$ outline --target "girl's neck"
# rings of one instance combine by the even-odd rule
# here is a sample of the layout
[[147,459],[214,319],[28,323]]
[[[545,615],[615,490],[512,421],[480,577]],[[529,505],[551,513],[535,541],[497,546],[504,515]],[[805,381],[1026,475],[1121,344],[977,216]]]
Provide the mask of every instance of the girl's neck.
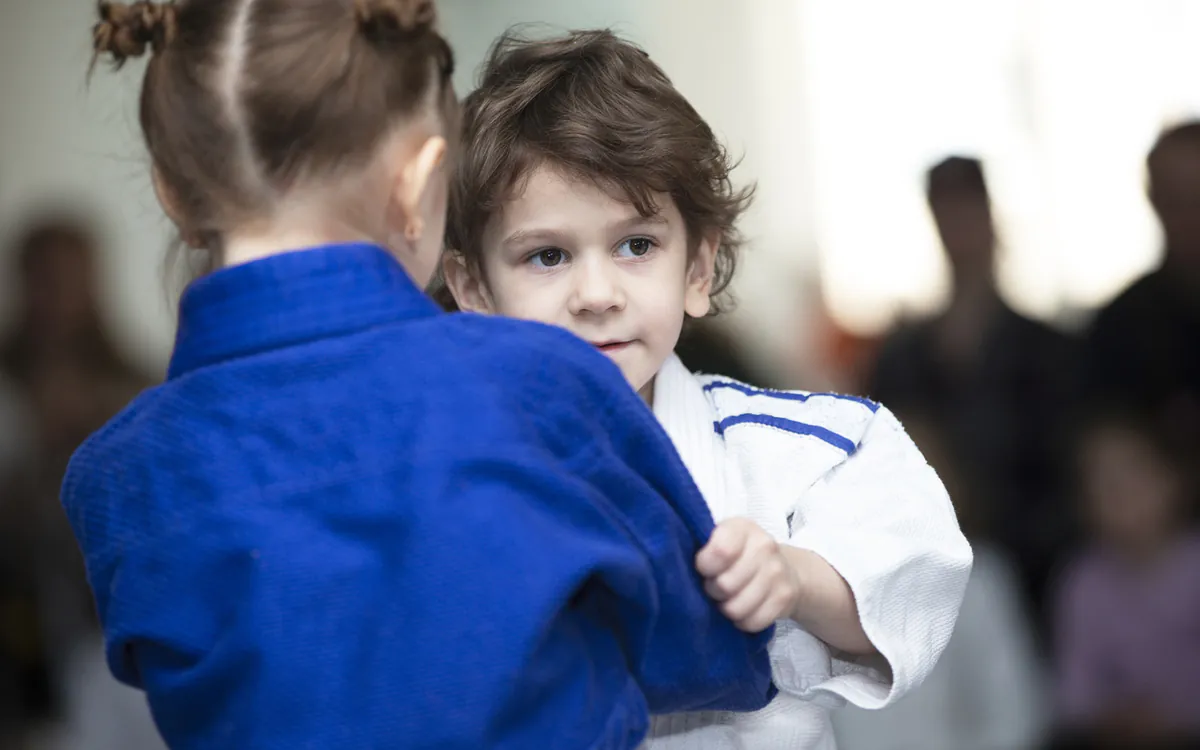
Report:
[[343,228],[317,230],[309,228],[296,228],[237,233],[229,236],[224,244],[221,262],[223,266],[235,266],[298,250],[326,245],[359,242],[373,242],[362,233]]

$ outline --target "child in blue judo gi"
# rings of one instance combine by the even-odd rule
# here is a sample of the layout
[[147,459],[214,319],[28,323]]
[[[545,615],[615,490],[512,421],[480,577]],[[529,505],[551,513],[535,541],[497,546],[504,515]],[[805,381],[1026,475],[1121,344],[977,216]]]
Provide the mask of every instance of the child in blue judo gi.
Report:
[[114,675],[146,692],[157,726],[172,748],[634,748],[643,740],[651,713],[703,708],[743,710],[764,706],[774,694],[765,647],[770,634],[744,635],[706,596],[693,560],[714,529],[709,511],[665,435],[613,364],[587,344],[550,326],[491,318],[443,315],[421,291],[438,261],[456,142],[457,102],[450,83],[451,51],[436,29],[430,0],[182,0],[172,3],[101,4],[94,49],[119,64],[150,50],[139,111],[159,200],[186,242],[213,259],[214,272],[191,283],[180,304],[178,333],[166,383],[145,393],[80,448],[64,481],[63,502],[85,557]]

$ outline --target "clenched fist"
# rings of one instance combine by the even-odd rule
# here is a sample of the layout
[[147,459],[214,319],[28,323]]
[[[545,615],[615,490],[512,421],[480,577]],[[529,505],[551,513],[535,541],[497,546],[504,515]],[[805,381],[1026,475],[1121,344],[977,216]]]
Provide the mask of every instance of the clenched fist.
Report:
[[733,518],[719,524],[707,544],[699,552],[696,559],[697,570],[705,580],[706,592],[719,603],[721,611],[743,631],[754,633],[763,631],[779,619],[790,617],[796,608],[801,595],[801,583],[798,573],[783,552],[779,544],[758,525],[746,518]]

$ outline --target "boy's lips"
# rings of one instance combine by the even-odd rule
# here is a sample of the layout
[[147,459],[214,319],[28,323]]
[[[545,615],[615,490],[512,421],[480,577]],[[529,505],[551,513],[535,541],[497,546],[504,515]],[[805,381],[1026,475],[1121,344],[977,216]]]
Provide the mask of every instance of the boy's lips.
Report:
[[628,347],[633,341],[614,341],[610,340],[608,341],[592,342],[595,347],[606,354],[614,353],[622,350]]

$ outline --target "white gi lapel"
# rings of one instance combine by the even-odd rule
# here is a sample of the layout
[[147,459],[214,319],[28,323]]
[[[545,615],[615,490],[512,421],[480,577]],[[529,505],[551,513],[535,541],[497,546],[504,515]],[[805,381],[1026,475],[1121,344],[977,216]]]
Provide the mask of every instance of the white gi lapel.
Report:
[[715,433],[716,414],[700,383],[686,368],[676,355],[672,354],[660,370],[655,381],[653,411],[669,436],[708,504],[715,521],[719,522],[736,513],[731,506],[726,481],[726,463],[723,440]]

